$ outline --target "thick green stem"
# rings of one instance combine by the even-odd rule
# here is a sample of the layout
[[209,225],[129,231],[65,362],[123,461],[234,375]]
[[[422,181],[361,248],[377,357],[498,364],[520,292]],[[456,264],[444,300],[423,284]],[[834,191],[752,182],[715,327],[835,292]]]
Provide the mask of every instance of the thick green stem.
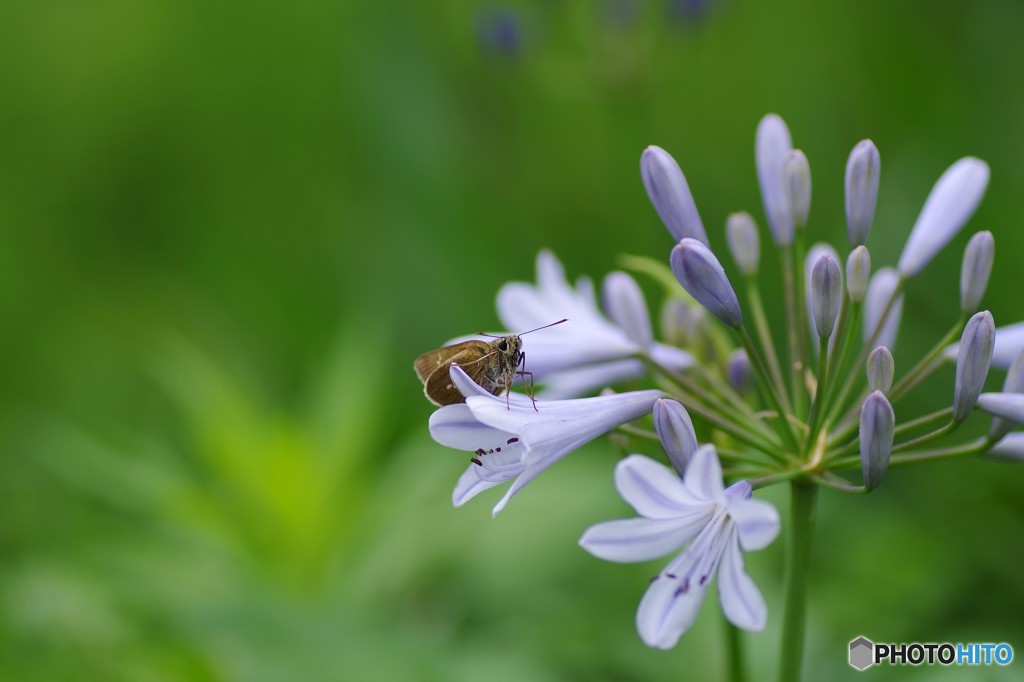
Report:
[[723,617],[726,652],[726,662],[728,674],[727,679],[731,682],[745,682],[749,679],[747,673],[744,654],[744,644],[741,630]]
[[779,682],[800,682],[805,635],[807,591],[810,575],[810,565],[813,534],[816,517],[817,495],[818,487],[802,479],[791,482],[790,534],[788,539],[785,586],[785,604],[779,673]]

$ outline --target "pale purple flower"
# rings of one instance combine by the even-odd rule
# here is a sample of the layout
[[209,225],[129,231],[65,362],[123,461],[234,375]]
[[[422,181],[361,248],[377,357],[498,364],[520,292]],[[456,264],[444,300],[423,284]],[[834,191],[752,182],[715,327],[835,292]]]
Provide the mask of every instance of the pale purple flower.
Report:
[[871,274],[871,261],[870,254],[865,246],[859,245],[851,251],[846,264],[846,283],[848,295],[852,303],[860,303],[865,297]]
[[905,245],[898,264],[899,273],[905,277],[912,277],[919,273],[949,241],[953,239],[975,211],[983,196],[989,180],[989,168],[985,162],[973,157],[965,157],[952,165],[939,179],[929,195]]
[[749,277],[756,275],[758,270],[760,253],[759,240],[756,224],[750,214],[745,212],[739,212],[728,215],[726,227],[727,242],[734,260],[743,275]]
[[[819,242],[811,246],[804,259],[805,299],[810,336],[815,341],[812,345],[816,352],[819,346],[816,342],[819,337],[815,321],[815,315],[812,297],[812,293],[814,289],[812,278],[815,265],[822,257],[827,256],[838,262],[838,253],[829,243]],[[834,321],[828,334],[831,336],[835,329]]]
[[994,257],[994,239],[990,231],[982,231],[975,234],[969,241],[965,249],[961,272],[960,288],[961,298],[961,311],[967,314],[974,313],[978,308],[987,288],[993,265]]
[[845,202],[848,236],[848,242],[851,247],[863,245],[867,242],[875,213],[880,177],[880,157],[877,149],[871,140],[862,140],[852,150],[847,162],[845,180]]
[[895,416],[891,404],[881,391],[875,389],[865,400],[862,406],[859,425],[859,446],[861,455],[863,480],[868,489],[874,489],[880,484],[886,473],[894,442]]
[[983,388],[989,369],[994,344],[995,328],[992,315],[986,310],[973,315],[966,325],[960,342],[956,369],[952,418],[957,422],[962,422],[969,417]]
[[802,150],[793,150],[788,154],[783,167],[784,179],[790,208],[790,212],[795,228],[800,229],[806,226],[811,200],[811,179],[808,160]]
[[[991,366],[1003,369],[1008,369],[1018,355],[1024,350],[1024,322],[1019,322],[1002,327],[997,328],[995,332],[995,342],[991,362]],[[958,354],[960,343],[950,345],[943,354],[948,359],[955,359]]]
[[699,447],[691,418],[683,405],[677,401],[663,398],[656,401],[653,410],[653,419],[655,430],[668,457],[673,466],[681,476],[685,470],[687,465]]
[[758,177],[769,226],[776,244],[783,247],[792,244],[794,235],[794,228],[787,188],[785,180],[784,165],[792,148],[791,136],[783,120],[777,114],[768,114],[760,122],[757,129],[755,145],[755,154]]
[[457,508],[482,491],[514,479],[512,485],[492,511],[495,515],[503,509],[511,498],[544,470],[569,453],[606,432],[650,413],[656,400],[664,395],[658,390],[649,390],[562,401],[536,401],[536,408],[528,397],[518,394],[495,396],[473,382],[461,368],[453,364],[450,373],[454,385],[466,398],[465,403],[442,406],[432,414],[429,421],[430,432],[435,441],[445,446],[474,453],[473,463],[461,477],[453,493],[453,502]]
[[526,331],[567,317],[569,322],[522,337],[523,349],[526,354],[526,367],[544,387],[538,394],[550,399],[574,397],[645,373],[645,365],[637,357],[645,353],[660,364],[673,370],[682,370],[692,365],[694,357],[688,352],[653,341],[650,322],[643,296],[635,282],[626,273],[611,273],[606,280],[603,294],[610,319],[600,312],[593,286],[589,279],[581,278],[573,288],[568,282],[562,265],[550,251],[543,250],[537,256],[537,283],[513,282],[502,286],[497,297],[498,316],[508,330]]
[[670,265],[674,275],[687,292],[725,325],[735,327],[742,323],[742,312],[736,295],[720,263],[712,251],[703,243],[695,239],[682,239],[673,249],[670,255]]
[[707,236],[685,177],[678,164],[672,156],[662,148],[653,145],[646,148],[642,154],[640,166],[643,183],[651,201],[666,227],[677,241],[684,238],[694,238],[706,244]]
[[811,273],[811,283],[808,293],[811,305],[811,317],[819,339],[828,339],[832,334],[836,324],[842,297],[843,284],[840,268],[836,259],[829,255],[823,255],[814,263]]
[[716,570],[720,603],[727,619],[740,628],[757,632],[765,627],[767,611],[762,595],[744,569],[741,548],[748,551],[764,548],[774,540],[779,530],[779,515],[768,502],[751,499],[751,485],[743,480],[725,489],[722,483],[722,471],[715,449],[711,445],[700,448],[690,461],[682,479],[670,469],[642,455],[632,455],[619,463],[614,476],[619,493],[641,517],[607,522],[590,527],[580,539],[581,546],[596,557],[615,562],[642,562],[684,549],[653,581],[640,603],[636,618],[639,635],[648,646],[664,649],[671,648],[694,621]]

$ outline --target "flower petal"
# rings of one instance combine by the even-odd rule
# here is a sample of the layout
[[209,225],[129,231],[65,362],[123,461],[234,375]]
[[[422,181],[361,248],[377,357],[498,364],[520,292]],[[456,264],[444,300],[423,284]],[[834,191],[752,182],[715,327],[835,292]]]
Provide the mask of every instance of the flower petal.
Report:
[[722,470],[714,445],[703,445],[693,456],[688,465],[684,479],[685,486],[692,496],[699,500],[713,501],[720,499],[724,491],[722,480]]
[[719,568],[718,583],[719,598],[724,615],[733,624],[740,628],[751,631],[762,631],[766,625],[767,608],[762,595],[750,577],[744,572],[744,565],[738,542],[733,539],[728,542],[723,554]]
[[1018,424],[1024,424],[1024,394],[994,393],[983,393],[977,401],[977,407],[983,411],[995,416],[1012,421]]
[[691,584],[685,580],[676,580],[668,578],[665,574],[682,574],[682,570],[674,568],[687,559],[685,552],[667,567],[649,587],[639,605],[636,617],[637,628],[641,638],[648,646],[661,649],[668,649],[674,647],[683,633],[691,627],[698,614],[709,584],[706,580],[703,584]]
[[709,515],[714,507],[707,501],[693,496],[673,470],[645,456],[634,454],[619,462],[615,471],[616,488],[625,501],[631,505],[639,514],[650,519],[666,519],[677,518],[695,511]]
[[610,386],[643,375],[646,370],[641,360],[617,360],[609,362],[597,363],[548,373],[543,376],[544,388],[537,391],[537,397],[546,400],[561,400],[573,398],[593,392],[598,389]]
[[499,481],[486,481],[481,479],[474,469],[477,467],[474,463],[461,475],[453,492],[452,500],[455,507],[460,507],[481,492],[499,484]]
[[599,523],[590,527],[580,539],[579,543],[584,549],[600,559],[617,562],[639,562],[657,558],[678,550],[687,542],[697,535],[711,517],[710,513],[694,511],[686,515],[675,518],[653,520],[644,518],[636,518]]
[[728,510],[729,515],[735,523],[738,531],[739,540],[744,550],[751,551],[762,549],[772,542],[778,535],[780,527],[780,520],[778,512],[772,504],[761,500],[748,499],[730,503]]
[[653,340],[649,313],[640,287],[632,277],[623,272],[613,272],[605,277],[602,290],[605,311],[612,320],[623,329],[629,338],[643,348],[649,347]]
[[489,449],[507,442],[515,434],[493,428],[478,421],[466,405],[462,403],[440,407],[429,418],[429,430],[432,438],[441,445],[455,449],[473,451],[479,448]]

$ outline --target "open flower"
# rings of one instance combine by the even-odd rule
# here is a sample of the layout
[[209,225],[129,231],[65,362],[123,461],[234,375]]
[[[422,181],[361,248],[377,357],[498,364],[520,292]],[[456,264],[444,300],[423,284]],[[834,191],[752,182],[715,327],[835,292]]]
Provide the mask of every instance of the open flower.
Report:
[[611,273],[604,283],[603,296],[610,319],[601,313],[591,280],[581,278],[574,289],[568,282],[562,265],[550,251],[544,250],[537,256],[537,283],[514,282],[504,285],[498,293],[497,304],[499,317],[507,329],[522,331],[542,326],[566,317],[568,322],[522,338],[527,358],[527,367],[544,387],[540,394],[549,399],[568,398],[632,378],[643,376],[646,368],[638,356],[647,355],[660,364],[674,370],[685,369],[693,363],[692,354],[654,341],[644,298],[632,278],[623,273]]
[[671,648],[694,621],[712,577],[719,569],[718,590],[723,612],[732,624],[747,630],[762,631],[766,621],[766,605],[758,589],[745,571],[741,550],[759,550],[773,541],[779,530],[779,515],[770,503],[751,499],[751,487],[745,480],[723,489],[721,467],[713,445],[700,448],[688,465],[682,480],[670,469],[642,455],[632,455],[618,464],[614,475],[618,492],[642,517],[598,524],[588,529],[580,539],[581,546],[596,557],[615,562],[642,562],[685,548],[652,582],[641,602],[637,614],[637,628],[645,644],[657,648]]
[[510,499],[538,475],[562,457],[604,433],[650,413],[656,400],[664,395],[659,391],[650,390],[563,401],[536,401],[536,410],[530,398],[517,394],[495,396],[479,386],[457,365],[452,365],[450,373],[454,385],[466,398],[466,402],[442,407],[434,412],[429,421],[430,435],[441,445],[474,453],[473,463],[460,478],[453,493],[453,502],[457,508],[482,491],[513,479],[512,485],[492,511],[495,515],[503,509]]

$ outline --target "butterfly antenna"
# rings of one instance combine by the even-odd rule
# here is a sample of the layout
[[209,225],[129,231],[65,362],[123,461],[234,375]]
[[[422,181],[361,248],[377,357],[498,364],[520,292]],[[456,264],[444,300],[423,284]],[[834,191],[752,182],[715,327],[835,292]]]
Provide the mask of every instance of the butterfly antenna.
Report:
[[530,333],[548,328],[568,321],[568,318],[563,318],[563,319],[525,332],[518,334],[520,336]]

